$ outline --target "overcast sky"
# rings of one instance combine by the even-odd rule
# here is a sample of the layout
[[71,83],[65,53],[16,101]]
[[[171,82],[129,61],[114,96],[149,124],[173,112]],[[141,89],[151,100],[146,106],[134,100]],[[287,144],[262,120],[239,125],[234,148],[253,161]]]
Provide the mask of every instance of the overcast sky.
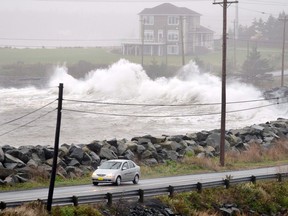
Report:
[[[32,46],[36,47],[57,45],[64,46],[82,46],[93,45],[98,46],[111,44],[116,45],[125,40],[134,39],[139,37],[139,20],[138,13],[145,8],[151,8],[163,3],[168,2],[181,7],[186,7],[201,14],[201,24],[206,27],[214,31],[216,37],[220,37],[222,30],[222,18],[223,8],[219,5],[213,4],[214,0],[176,0],[172,1],[134,0],[116,0],[112,1],[106,0],[8,0],[1,0],[0,15],[0,46]],[[236,7],[238,7],[239,24],[246,25],[250,25],[254,18],[262,18],[265,20],[271,15],[277,18],[279,13],[284,11],[288,15],[288,0],[239,0],[239,4],[231,4],[228,9],[228,26],[232,28],[236,12]]]

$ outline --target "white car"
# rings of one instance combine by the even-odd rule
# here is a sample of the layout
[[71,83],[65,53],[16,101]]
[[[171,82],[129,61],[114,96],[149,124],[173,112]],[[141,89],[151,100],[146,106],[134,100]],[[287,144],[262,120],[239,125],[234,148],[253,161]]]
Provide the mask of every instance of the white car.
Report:
[[120,159],[116,159],[114,160],[109,160],[104,162],[93,172],[92,177],[92,182],[94,185],[98,185],[98,183],[112,183],[118,186],[122,182],[126,182],[131,181],[135,184],[138,184],[140,176],[140,167],[133,162],[132,160]]

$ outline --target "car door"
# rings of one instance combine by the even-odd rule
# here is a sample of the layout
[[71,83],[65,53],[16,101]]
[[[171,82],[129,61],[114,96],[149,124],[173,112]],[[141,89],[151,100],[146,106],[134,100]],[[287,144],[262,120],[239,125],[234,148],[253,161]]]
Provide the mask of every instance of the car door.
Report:
[[130,172],[129,173],[129,177],[131,181],[135,179],[134,178],[137,172],[137,169],[134,163],[130,161],[128,161],[129,168]]
[[128,162],[124,162],[122,168],[121,172],[122,174],[121,173],[122,179],[122,181],[129,181],[130,177],[128,177],[132,174],[130,174],[130,170],[129,167]]

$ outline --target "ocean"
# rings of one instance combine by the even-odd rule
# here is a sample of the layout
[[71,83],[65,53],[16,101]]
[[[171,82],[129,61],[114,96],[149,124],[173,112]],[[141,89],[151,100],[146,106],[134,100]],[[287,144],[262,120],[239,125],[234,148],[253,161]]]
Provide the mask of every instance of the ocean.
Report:
[[[70,75],[66,67],[56,65],[51,75],[40,86],[37,79],[23,87],[0,87],[0,145],[11,145],[17,147],[24,145],[47,145],[54,146],[57,111],[57,103],[60,82],[64,85],[60,139],[60,144],[86,144],[96,140],[123,139],[130,139],[136,136],[150,135],[154,136],[167,135],[182,135],[203,130],[220,129],[221,113],[221,78],[208,73],[200,72],[196,64],[192,61],[178,71],[174,77],[170,78],[161,77],[153,80],[148,77],[142,66],[123,59],[112,64],[107,68],[89,71],[82,79],[77,79]],[[277,104],[277,100],[265,100],[262,91],[252,86],[235,80],[228,80],[226,90],[227,99],[226,130],[234,129],[274,120],[288,117],[287,104]],[[9,82],[10,77],[1,77]]]

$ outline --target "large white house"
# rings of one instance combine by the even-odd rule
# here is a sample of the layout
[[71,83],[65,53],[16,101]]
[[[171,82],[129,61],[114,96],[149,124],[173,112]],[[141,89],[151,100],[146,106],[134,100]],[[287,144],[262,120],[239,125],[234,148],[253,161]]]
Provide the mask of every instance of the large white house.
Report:
[[213,31],[200,25],[200,14],[194,11],[184,7],[178,7],[169,3],[164,3],[152,8],[147,8],[139,13],[140,23],[140,36],[139,40],[122,43],[123,50],[123,54],[130,55],[155,55],[159,56],[168,55],[182,55],[193,54],[213,49]]

